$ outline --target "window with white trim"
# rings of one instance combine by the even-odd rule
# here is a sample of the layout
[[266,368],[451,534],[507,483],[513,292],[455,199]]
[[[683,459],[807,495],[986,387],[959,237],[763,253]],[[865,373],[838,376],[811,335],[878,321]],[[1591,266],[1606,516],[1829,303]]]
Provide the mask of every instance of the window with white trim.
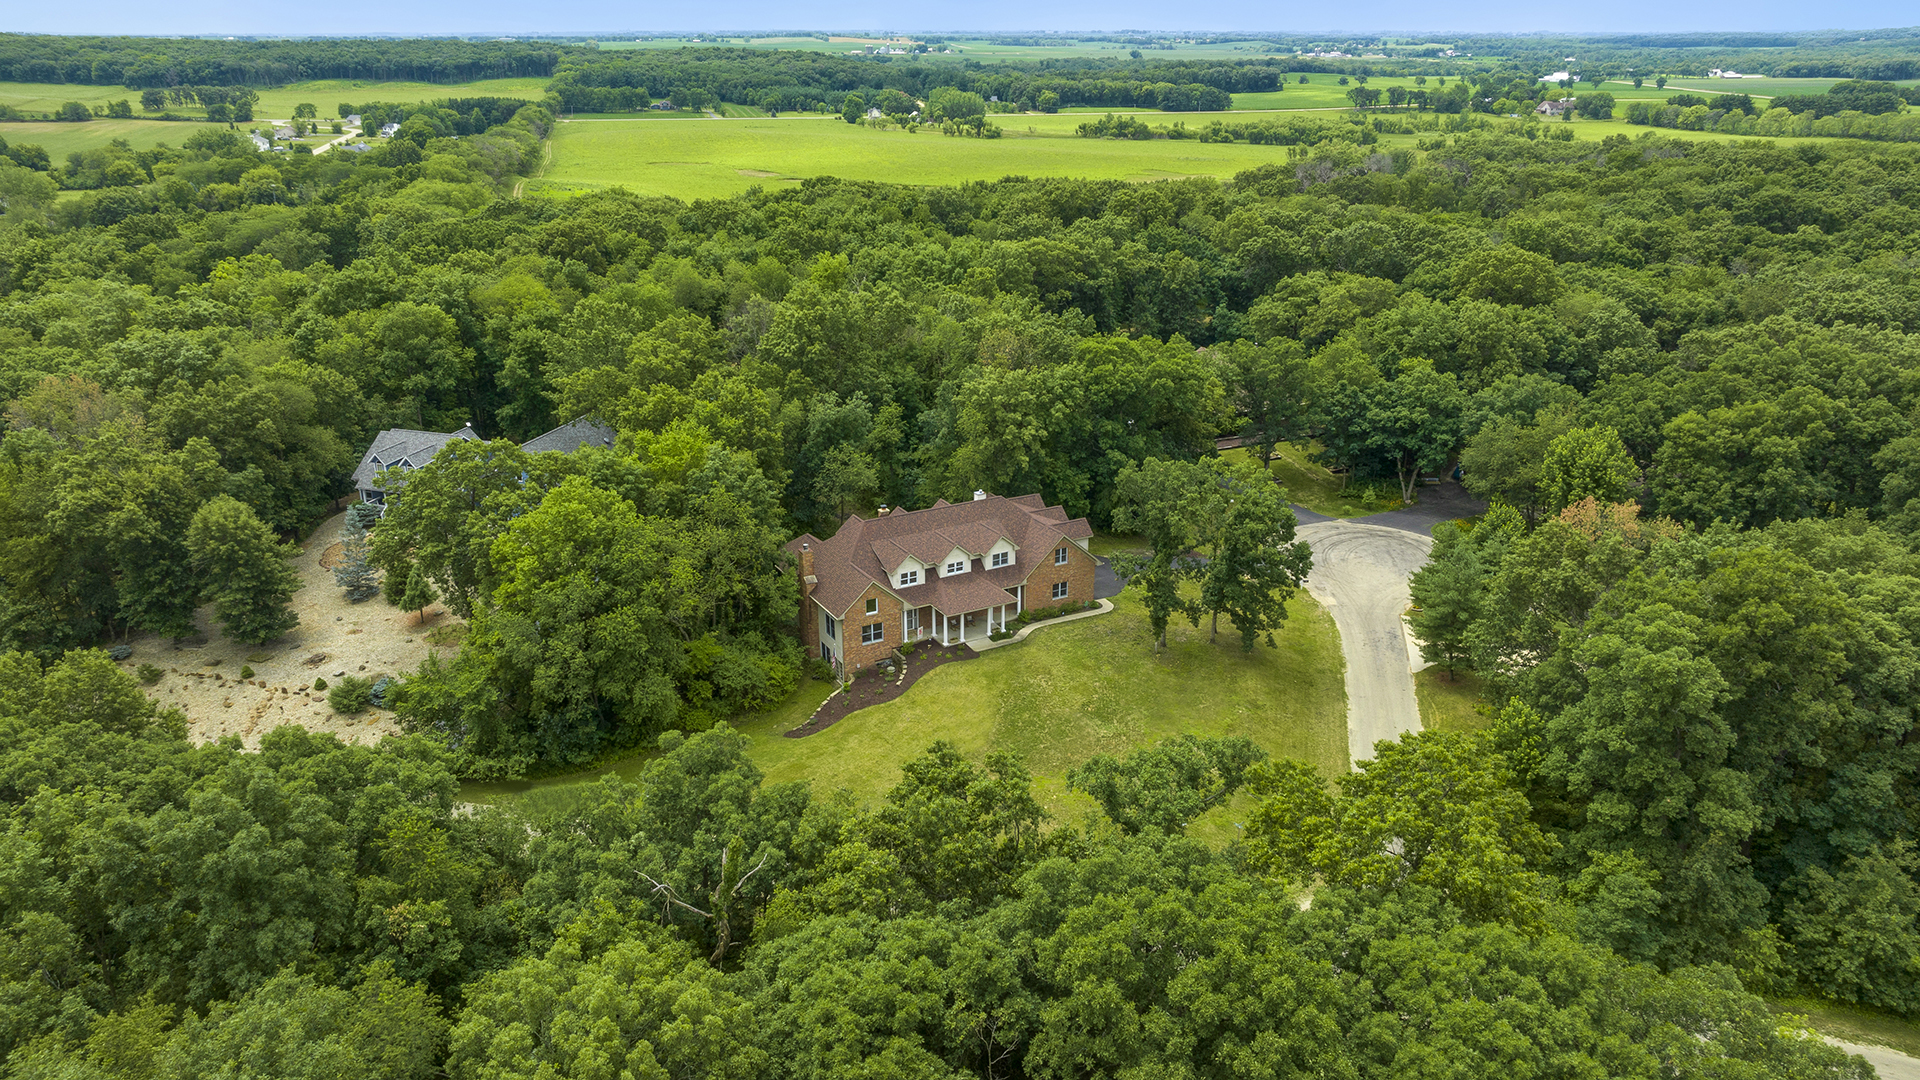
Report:
[[997,552],[992,555],[991,560],[991,567],[998,568],[1008,565],[1011,559],[1011,552]]
[[966,563],[963,561],[954,561],[948,563],[945,570],[945,574],[951,575],[960,573],[966,571]]
[[879,610],[879,600],[876,598],[868,598],[866,602],[865,614],[872,615],[878,614]]
[[870,644],[879,643],[884,640],[884,623],[874,623],[862,626],[861,638],[862,644]]
[[919,630],[919,609],[913,608],[907,610],[905,618],[906,629],[911,632]]
[[1055,565],[1065,565],[1068,561],[1068,547],[1063,546],[1055,550],[1054,557]]
[[899,573],[898,577],[899,585],[903,587],[917,585],[919,581],[919,571],[917,570],[904,570]]
[[825,635],[830,638],[837,638],[837,622],[835,618],[829,614],[823,614],[823,618],[824,622],[823,627]]
[[1058,600],[1067,598],[1068,594],[1068,583],[1063,581],[1052,584],[1051,599]]

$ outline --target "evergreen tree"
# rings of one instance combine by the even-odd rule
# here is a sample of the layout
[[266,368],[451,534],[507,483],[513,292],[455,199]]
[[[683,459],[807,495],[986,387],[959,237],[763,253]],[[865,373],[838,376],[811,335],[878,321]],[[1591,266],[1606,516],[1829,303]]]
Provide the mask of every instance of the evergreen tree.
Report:
[[345,592],[352,603],[361,603],[380,594],[379,572],[372,566],[369,557],[370,542],[367,535],[350,517],[342,538],[342,550],[334,571],[335,581]]
[[287,606],[294,591],[300,587],[299,577],[286,563],[293,549],[280,543],[247,505],[223,494],[208,501],[195,514],[188,530],[187,546],[206,597],[214,601],[216,614],[229,638],[249,644],[266,643],[293,628],[300,620]]
[[424,622],[424,609],[438,599],[438,594],[417,562],[411,569],[407,578],[400,606],[404,609],[417,611],[417,622]]
[[1486,574],[1472,537],[1453,522],[1443,522],[1433,528],[1435,545],[1427,565],[1413,575],[1409,583],[1416,610],[1410,621],[1420,640],[1423,659],[1446,668],[1450,681],[1468,658],[1468,633],[1480,615]]

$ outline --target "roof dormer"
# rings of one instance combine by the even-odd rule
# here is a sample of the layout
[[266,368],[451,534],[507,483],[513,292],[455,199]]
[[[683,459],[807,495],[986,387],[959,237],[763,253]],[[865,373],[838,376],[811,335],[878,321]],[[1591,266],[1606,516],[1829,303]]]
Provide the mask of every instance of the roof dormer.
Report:
[[932,577],[928,567],[918,559],[908,556],[905,560],[893,569],[890,574],[890,579],[894,588],[911,588],[923,583]]

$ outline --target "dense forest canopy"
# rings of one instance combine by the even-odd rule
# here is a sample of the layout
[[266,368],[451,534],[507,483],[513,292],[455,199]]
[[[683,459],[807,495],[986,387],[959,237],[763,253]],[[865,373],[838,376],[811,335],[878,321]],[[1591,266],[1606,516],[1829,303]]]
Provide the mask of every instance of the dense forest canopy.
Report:
[[317,79],[401,80],[449,83],[479,79],[552,75],[563,49],[547,43],[442,39],[353,39],[241,40],[0,34],[0,80],[125,86],[132,90],[185,84],[270,86]]
[[[1343,138],[1308,139],[1228,182],[1029,179],[922,188],[816,179],[729,199],[514,197],[553,116],[497,98],[409,110],[398,136],[361,155],[260,154],[240,133],[202,126],[177,148],[102,147],[70,162],[94,190],[62,200],[45,172],[0,161],[0,1051],[17,1077],[360,1076],[1410,1076],[1431,1063],[1549,1075],[1865,1078],[1864,1071],[1752,995],[1807,991],[1908,1016],[1918,1014],[1920,734],[1920,148],[1879,143],[1684,142],[1656,131],[1579,144],[1491,129],[1435,133],[1389,153]],[[1019,762],[932,746],[877,805],[762,778],[727,720],[786,698],[809,668],[791,634],[797,586],[780,544],[856,508],[1033,491],[1104,528],[1133,523],[1143,476],[1191,476],[1228,433],[1260,451],[1283,443],[1402,493],[1456,465],[1490,510],[1437,529],[1433,563],[1415,580],[1419,633],[1437,662],[1478,673],[1499,713],[1487,735],[1410,735],[1338,782],[1245,745],[1174,741],[1072,775],[1102,808],[1080,821],[1047,820]],[[366,748],[283,727],[260,745],[194,744],[106,650],[129,635],[184,636],[204,601],[234,641],[271,641],[291,616],[282,544],[325,517],[376,431],[478,429],[393,489],[357,586],[403,606],[436,594],[466,622],[462,646],[384,689],[409,734]],[[562,805],[485,809],[456,803],[459,777],[517,775],[641,747],[657,753],[633,782],[607,779]],[[614,445],[535,455],[515,444],[581,415],[614,427]],[[1183,835],[1194,814],[1238,791],[1242,839],[1217,851]]]

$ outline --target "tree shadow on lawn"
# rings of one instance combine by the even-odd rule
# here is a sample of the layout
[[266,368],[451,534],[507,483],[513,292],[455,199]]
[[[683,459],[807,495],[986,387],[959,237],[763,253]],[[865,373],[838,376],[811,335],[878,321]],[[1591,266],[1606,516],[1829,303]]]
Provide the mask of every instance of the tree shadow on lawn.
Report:
[[932,642],[922,642],[906,653],[905,675],[896,679],[879,673],[881,669],[873,668],[855,678],[849,687],[832,695],[805,725],[784,733],[786,738],[802,738],[822,731],[857,711],[897,699],[920,678],[932,670],[945,664],[975,659],[980,655],[964,645],[943,646]]

